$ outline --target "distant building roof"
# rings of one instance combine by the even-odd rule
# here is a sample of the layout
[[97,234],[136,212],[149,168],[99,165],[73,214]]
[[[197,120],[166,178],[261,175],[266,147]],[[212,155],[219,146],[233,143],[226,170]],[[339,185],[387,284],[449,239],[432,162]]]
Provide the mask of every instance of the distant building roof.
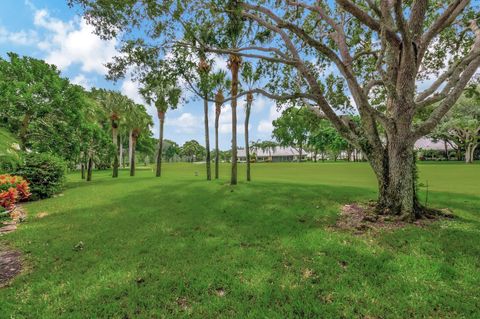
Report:
[[[299,156],[299,151],[296,149],[292,147],[283,147],[278,146],[274,150],[270,151],[262,151],[261,149],[251,150],[251,153],[255,153],[257,157],[282,156]],[[245,157],[246,155],[245,149],[239,149],[237,153],[238,158],[239,157]],[[303,151],[302,155],[307,155],[307,152]]]
[[[416,141],[414,147],[416,149],[431,150],[435,150],[444,151],[445,149],[445,145],[443,141],[438,141],[436,142],[431,139],[424,137]],[[449,150],[453,150],[453,148],[448,142],[447,144],[447,149]]]

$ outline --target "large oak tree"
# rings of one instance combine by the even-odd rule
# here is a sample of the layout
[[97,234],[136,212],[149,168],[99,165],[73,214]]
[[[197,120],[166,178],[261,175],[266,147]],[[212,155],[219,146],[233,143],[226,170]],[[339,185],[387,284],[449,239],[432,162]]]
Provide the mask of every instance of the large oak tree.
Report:
[[[121,36],[125,43],[135,44],[139,47],[166,47],[182,37],[180,33],[189,33],[193,24],[211,20],[219,40],[214,43],[198,43],[198,49],[243,59],[257,59],[268,68],[266,86],[254,91],[279,100],[303,99],[322,118],[327,118],[346,140],[364,153],[377,177],[379,193],[378,206],[379,212],[394,215],[409,221],[426,213],[418,202],[415,192],[413,146],[416,140],[432,131],[454,104],[476,72],[480,64],[480,37],[478,5],[467,0],[389,0],[281,1],[275,0],[247,1],[229,0],[207,1],[153,1],[109,0],[100,2],[91,0],[70,0],[84,6],[87,20],[94,25],[99,33],[106,37]],[[342,95],[351,97],[361,119],[360,125],[355,125],[335,107]],[[240,20],[246,23],[245,31],[232,47],[228,39],[229,23]],[[435,106],[425,121],[414,121],[418,112],[431,105]]]

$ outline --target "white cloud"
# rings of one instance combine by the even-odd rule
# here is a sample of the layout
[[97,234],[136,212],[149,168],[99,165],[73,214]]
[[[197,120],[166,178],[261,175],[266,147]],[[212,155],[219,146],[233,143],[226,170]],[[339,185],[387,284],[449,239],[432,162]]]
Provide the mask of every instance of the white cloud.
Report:
[[273,126],[272,122],[278,118],[281,114],[282,113],[279,109],[278,111],[276,104],[272,101],[271,102],[272,104],[270,105],[269,116],[267,120],[261,120],[257,128],[257,131],[265,135],[269,135],[271,134],[273,130]]
[[170,126],[174,128],[175,132],[180,133],[189,134],[198,133],[202,126],[202,119],[192,114],[187,112],[188,113],[183,113],[178,117],[165,120],[166,126]]
[[255,97],[252,105],[252,112],[255,113],[261,113],[263,110],[267,105],[273,101],[261,95],[259,95]]
[[12,32],[3,27],[0,26],[0,43],[5,43],[19,45],[32,45],[38,41],[38,36],[36,32],[32,30],[25,31],[23,30],[16,32]]
[[145,102],[143,98],[139,92],[140,87],[139,83],[134,81],[130,78],[126,78],[123,82],[121,86],[121,93],[127,96],[137,103],[140,104],[145,104]]
[[[224,134],[231,134],[232,130],[232,111],[231,104],[224,104],[219,119],[219,133]],[[241,135],[244,134],[244,129],[245,113],[244,108],[245,102],[241,100],[238,100],[237,107],[237,135]],[[210,122],[213,128],[215,116],[215,108],[212,104],[210,107],[211,112],[209,116]]]
[[213,69],[214,72],[218,72],[219,70],[228,71],[227,62],[227,61],[223,56],[215,55],[213,59],[214,60]]
[[75,77],[76,78],[71,79],[71,82],[74,84],[80,85],[88,90],[93,86],[92,81],[92,80],[88,78],[85,75],[81,74],[80,74]]
[[37,44],[39,49],[48,53],[46,60],[49,63],[57,65],[59,69],[64,70],[74,64],[80,64],[82,72],[95,72],[102,75],[106,74],[107,70],[104,64],[110,61],[118,52],[115,48],[117,40],[103,40],[94,34],[94,28],[86,23],[83,18],[75,18],[71,21],[65,22],[51,16],[47,10],[43,9],[34,11],[34,24],[38,27],[50,31],[45,38]]

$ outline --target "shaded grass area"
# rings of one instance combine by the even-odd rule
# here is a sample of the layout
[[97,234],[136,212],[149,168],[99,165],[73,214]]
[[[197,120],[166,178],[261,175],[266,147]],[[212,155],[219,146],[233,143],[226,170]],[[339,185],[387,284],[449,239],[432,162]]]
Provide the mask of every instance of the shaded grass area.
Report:
[[[151,170],[141,170],[133,179],[123,170],[119,179],[113,180],[108,172],[95,172],[94,181],[88,184],[80,180],[78,174],[71,175],[64,196],[28,204],[30,219],[16,232],[2,238],[24,253],[28,269],[7,288],[0,290],[0,316],[20,318],[80,318],[91,317],[114,318],[160,318],[183,317],[206,318],[277,318],[284,317],[359,318],[452,317],[475,318],[480,316],[480,166],[429,164],[420,166],[420,179],[429,183],[429,203],[439,208],[450,207],[459,218],[452,221],[440,221],[425,228],[409,227],[394,231],[357,236],[332,229],[342,204],[376,198],[375,179],[365,163],[253,164],[253,183],[242,182],[232,189],[227,182],[228,165],[222,166],[223,180],[204,182],[204,166],[196,164],[167,164],[162,179],[154,178]],[[47,212],[47,216],[40,219],[35,216]]]

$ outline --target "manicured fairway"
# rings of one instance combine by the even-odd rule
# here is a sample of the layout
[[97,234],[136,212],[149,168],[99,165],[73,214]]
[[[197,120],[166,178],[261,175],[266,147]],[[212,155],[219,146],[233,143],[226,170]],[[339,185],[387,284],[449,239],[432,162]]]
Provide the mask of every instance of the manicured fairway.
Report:
[[[164,165],[164,176],[155,179],[150,168],[139,170],[136,177],[130,178],[127,171],[120,171],[120,179],[112,179],[109,172],[95,172],[92,184],[81,181],[78,173],[70,175],[68,187],[63,196],[28,204],[29,220],[13,233],[0,238],[0,243],[8,243],[24,253],[27,270],[8,287],[0,290],[0,318],[289,318],[480,318],[480,165],[429,163],[419,165],[422,202],[426,199],[426,184],[429,190],[428,203],[439,208],[450,207],[458,217],[452,221],[441,221],[425,228],[409,227],[395,231],[358,236],[332,229],[342,204],[376,198],[374,175],[365,163],[322,163],[254,164],[252,170],[253,182],[243,182],[244,166],[240,167],[240,184],[234,188],[228,185],[228,165],[222,166],[222,180],[205,182],[203,165],[182,163]],[[37,218],[38,213],[47,213],[47,217]]]

